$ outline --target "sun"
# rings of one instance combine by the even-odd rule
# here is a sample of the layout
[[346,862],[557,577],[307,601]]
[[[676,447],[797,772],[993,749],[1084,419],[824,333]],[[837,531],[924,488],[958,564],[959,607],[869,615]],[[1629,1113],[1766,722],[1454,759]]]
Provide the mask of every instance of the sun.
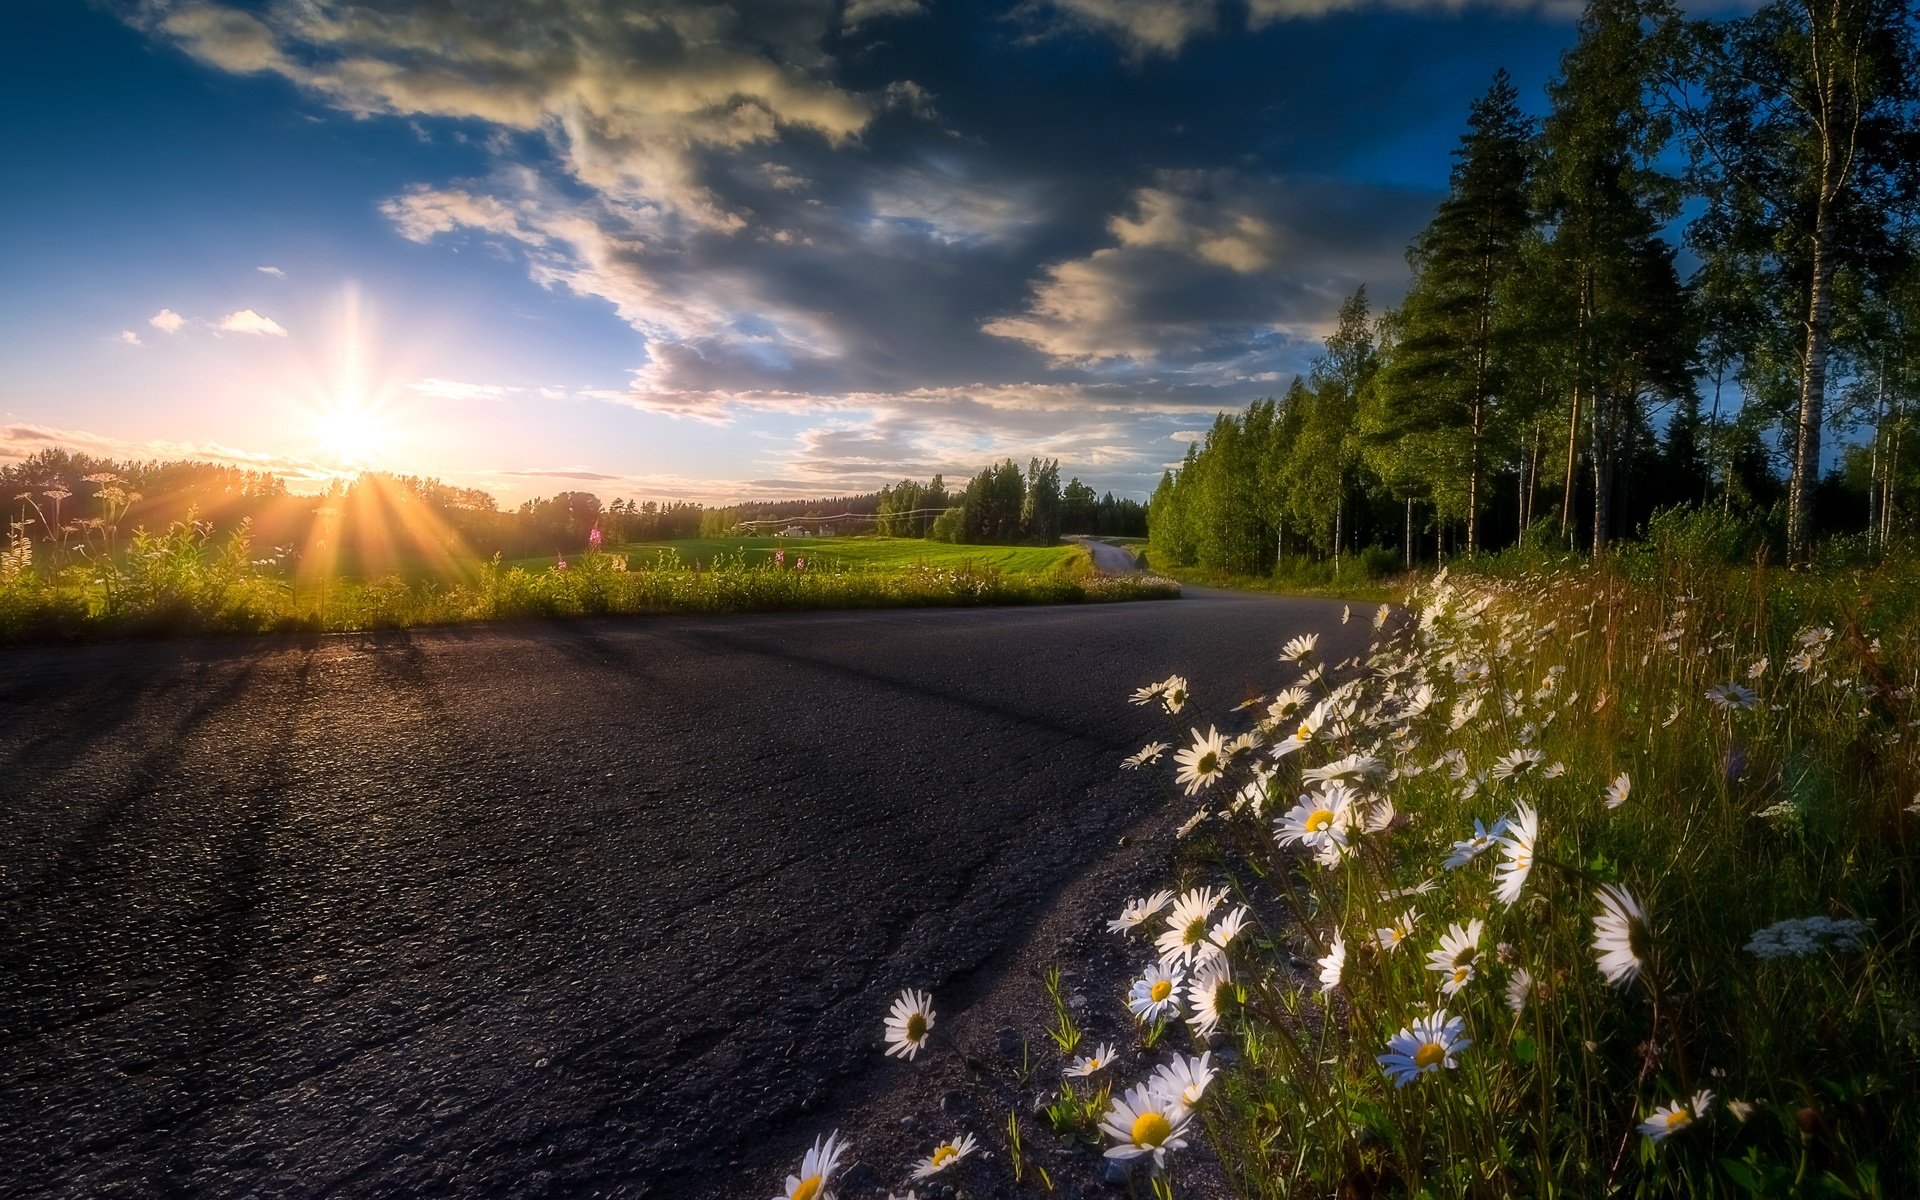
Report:
[[322,452],[346,469],[365,468],[380,458],[391,440],[392,431],[381,415],[354,397],[342,397],[315,416],[316,435]]

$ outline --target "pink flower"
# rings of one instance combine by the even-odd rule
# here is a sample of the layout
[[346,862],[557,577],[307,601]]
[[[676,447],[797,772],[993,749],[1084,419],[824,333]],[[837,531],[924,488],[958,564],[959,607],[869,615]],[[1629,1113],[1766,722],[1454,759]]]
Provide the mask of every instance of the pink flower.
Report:
[[776,567],[784,566],[785,560],[785,554],[784,549],[777,549],[774,558],[774,563]]
[[563,556],[557,556],[556,566],[556,570],[564,571],[568,569],[568,564]]
[[597,549],[602,545],[602,533],[597,523],[591,530],[588,536],[588,543],[590,548]]
[[804,556],[801,556],[796,558],[796,569],[803,571],[806,569],[806,560]]

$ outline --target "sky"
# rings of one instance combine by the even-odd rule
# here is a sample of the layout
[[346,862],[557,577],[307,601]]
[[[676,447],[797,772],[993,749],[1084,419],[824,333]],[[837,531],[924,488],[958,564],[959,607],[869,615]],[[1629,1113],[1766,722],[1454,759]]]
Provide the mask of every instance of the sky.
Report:
[[1097,488],[1142,499],[1215,414],[1279,392],[1315,356],[1343,298],[1363,283],[1378,308],[1406,288],[1405,248],[1441,198],[1468,106],[1505,66],[1536,113],[1577,16],[1562,0],[1001,0],[737,0],[730,4],[620,0],[9,0],[0,16],[0,152],[11,165],[0,214],[0,462],[53,445],[121,458],[199,457],[281,471],[300,489],[356,467],[434,475],[515,501],[570,489],[643,499],[799,498],[864,492],[901,477],[962,479],[1001,457],[1047,456]]

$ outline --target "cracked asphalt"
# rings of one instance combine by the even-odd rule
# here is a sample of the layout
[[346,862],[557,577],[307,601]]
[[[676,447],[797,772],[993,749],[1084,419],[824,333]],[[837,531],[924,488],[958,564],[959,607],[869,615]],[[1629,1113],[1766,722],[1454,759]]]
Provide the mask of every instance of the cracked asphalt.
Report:
[[1318,629],[1330,658],[1359,651],[1366,624],[1338,625],[1340,603],[1194,590],[1180,601],[1049,608],[848,612],[486,626],[382,636],[174,642],[0,651],[0,1196],[708,1196],[786,1156],[863,1073],[881,1069],[880,1022],[894,993],[910,984],[961,996],[1130,823],[1166,798],[1167,774],[1118,772],[1117,761],[1170,723],[1125,701],[1132,688],[1178,670],[1192,678],[1201,721],[1276,683],[1275,651],[1289,635]]

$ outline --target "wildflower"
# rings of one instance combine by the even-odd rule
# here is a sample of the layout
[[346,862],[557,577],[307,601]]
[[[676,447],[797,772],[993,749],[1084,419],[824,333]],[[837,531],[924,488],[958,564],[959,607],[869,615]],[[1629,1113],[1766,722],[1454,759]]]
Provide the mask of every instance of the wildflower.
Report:
[[973,1152],[978,1146],[971,1132],[938,1145],[929,1157],[921,1163],[912,1176],[915,1180],[927,1178],[948,1168]]
[[1179,991],[1185,980],[1185,974],[1178,966],[1168,967],[1157,963],[1148,966],[1142,977],[1133,982],[1127,1008],[1142,1022],[1166,1019],[1177,1015],[1179,1008]]
[[[1249,909],[1242,904],[1229,911],[1213,927],[1207,934],[1208,941],[1223,952],[1244,929],[1248,921]],[[1197,952],[1195,957],[1208,957]]]
[[1304,665],[1312,656],[1316,647],[1318,638],[1318,634],[1307,634],[1294,637],[1285,644],[1280,653],[1280,661]]
[[1078,1057],[1062,1074],[1071,1077],[1088,1077],[1107,1068],[1118,1055],[1112,1044],[1100,1044],[1092,1055]]
[[1711,1091],[1700,1090],[1689,1100],[1678,1101],[1656,1108],[1651,1116],[1640,1124],[1639,1131],[1656,1143],[1661,1142],[1706,1115],[1713,1099]]
[[1734,1116],[1736,1120],[1743,1124],[1749,1119],[1755,1110],[1755,1105],[1750,1102],[1742,1100],[1729,1100],[1724,1103],[1729,1113]]
[[1390,614],[1390,606],[1382,603],[1377,610],[1373,620],[1373,628],[1377,631],[1383,628]]
[[1213,814],[1209,810],[1201,808],[1184,821],[1176,831],[1176,839],[1184,839],[1188,836],[1202,823]]
[[1628,773],[1622,772],[1613,779],[1606,790],[1605,802],[1607,809],[1616,809],[1623,805],[1629,797],[1631,790],[1631,781]]
[[845,1144],[839,1142],[837,1131],[823,1140],[818,1140],[805,1156],[799,1174],[787,1176],[783,1194],[773,1200],[830,1200],[832,1193],[827,1188],[846,1148]]
[[1455,664],[1452,671],[1452,676],[1455,682],[1470,684],[1477,684],[1481,682],[1487,677],[1488,671],[1484,663],[1469,661]]
[[1125,769],[1132,770],[1157,761],[1171,745],[1161,741],[1154,741],[1143,747],[1133,755],[1123,760],[1121,766]]
[[1137,705],[1146,704],[1157,698],[1173,683],[1181,677],[1171,675],[1168,679],[1144,686],[1134,691],[1130,697],[1130,702]]
[[1505,999],[1507,1007],[1516,1015],[1521,1013],[1530,997],[1533,989],[1533,978],[1526,968],[1516,968],[1510,976],[1507,985]]
[[1497,821],[1490,829],[1476,818],[1473,835],[1468,839],[1454,843],[1450,855],[1442,864],[1444,870],[1452,870],[1464,866],[1486,850],[1494,846],[1505,832],[1505,820]]
[[1327,720],[1326,706],[1324,700],[1301,719],[1292,732],[1277,740],[1271,752],[1274,759],[1283,758],[1312,744]]
[[1336,930],[1333,935],[1329,952],[1318,960],[1321,992],[1326,993],[1340,985],[1346,959],[1346,947],[1340,932]]
[[1751,680],[1758,680],[1765,674],[1770,664],[1770,659],[1766,656],[1761,656],[1750,665],[1746,677]]
[[1464,1036],[1464,1020],[1459,1017],[1451,1017],[1443,1007],[1431,1015],[1416,1020],[1389,1040],[1386,1053],[1376,1058],[1397,1087],[1405,1087],[1424,1074],[1458,1068],[1454,1057],[1473,1043]]
[[1704,697],[1722,711],[1741,710],[1750,710],[1758,706],[1759,699],[1756,693],[1743,685],[1736,683],[1724,683],[1707,689]]
[[1355,797],[1353,792],[1342,784],[1335,784],[1318,794],[1302,794],[1293,808],[1275,822],[1275,837],[1279,845],[1284,846],[1297,843],[1317,852],[1330,844],[1345,847],[1352,820],[1351,806]]
[[1519,898],[1531,869],[1538,832],[1538,813],[1529,805],[1523,802],[1517,805],[1514,817],[1504,822],[1506,830],[1499,840],[1504,858],[1496,873],[1497,883],[1495,894],[1503,904],[1510,906]]
[[1611,985],[1621,986],[1633,982],[1645,965],[1642,950],[1644,946],[1647,915],[1641,905],[1623,886],[1604,885],[1595,892],[1602,911],[1594,917],[1594,949],[1599,970]]
[[1491,777],[1496,780],[1523,779],[1530,777],[1545,761],[1545,754],[1537,749],[1521,748],[1512,751],[1500,758],[1491,770]]
[[1138,1086],[1127,1090],[1123,1097],[1115,1099],[1100,1127],[1118,1142],[1105,1152],[1106,1157],[1128,1159],[1151,1155],[1156,1165],[1164,1167],[1168,1150],[1184,1149],[1190,1114],[1186,1111],[1173,1109],[1162,1094],[1150,1086]]
[[1384,764],[1379,758],[1364,754],[1350,754],[1331,763],[1304,771],[1301,778],[1306,782],[1334,782],[1357,785],[1367,778],[1380,774],[1384,769]]
[[1112,932],[1123,932],[1141,924],[1159,912],[1174,900],[1171,890],[1161,890],[1145,898],[1130,901],[1124,907],[1120,917],[1108,923],[1107,928]]
[[1412,909],[1408,909],[1392,925],[1375,930],[1375,943],[1384,951],[1393,951],[1409,937],[1418,918],[1418,913]]
[[1760,959],[1773,959],[1808,956],[1821,950],[1848,951],[1859,949],[1861,936],[1866,930],[1865,923],[1854,919],[1835,919],[1821,916],[1779,921],[1754,933],[1745,949]]
[[1189,1113],[1196,1107],[1217,1072],[1209,1063],[1211,1051],[1206,1051],[1198,1056],[1177,1056],[1156,1068],[1155,1074],[1148,1085],[1164,1099],[1170,1101],[1173,1111]]
[[1185,785],[1185,794],[1190,795],[1218,781],[1223,776],[1227,760],[1223,739],[1216,728],[1210,726],[1209,732],[1203,736],[1196,728],[1191,731],[1195,740],[1193,745],[1175,754],[1175,760],[1180,769],[1176,776],[1176,782]]
[[1305,712],[1310,701],[1308,693],[1303,688],[1293,687],[1278,693],[1275,698],[1267,707],[1267,717],[1271,724],[1282,724],[1288,722]]
[[1182,676],[1169,676],[1161,693],[1162,704],[1166,712],[1176,716],[1184,707],[1189,696],[1187,680]]
[[1195,888],[1184,893],[1175,904],[1169,916],[1166,930],[1160,934],[1155,943],[1160,953],[1160,960],[1164,965],[1186,964],[1200,955],[1203,946],[1208,944],[1209,920],[1213,911],[1225,897],[1224,889]]
[[1442,937],[1441,947],[1428,953],[1428,969],[1443,974],[1442,993],[1450,997],[1456,994],[1474,979],[1479,942],[1484,928],[1483,922],[1476,918],[1463,927],[1456,923]]
[[1231,975],[1230,961],[1223,955],[1215,955],[1202,960],[1187,988],[1188,1022],[1200,1037],[1209,1037],[1216,1033],[1221,1016],[1221,991],[1230,983]]
[[912,1060],[924,1046],[934,1023],[935,1014],[931,1008],[931,995],[908,988],[896,999],[884,1024],[888,1044],[886,1054]]
[[1352,612],[1351,605],[1343,606],[1341,622],[1343,626],[1349,623],[1351,618]]
[[1225,754],[1229,760],[1257,748],[1263,741],[1259,731],[1249,730],[1238,735],[1227,743],[1225,747]]

